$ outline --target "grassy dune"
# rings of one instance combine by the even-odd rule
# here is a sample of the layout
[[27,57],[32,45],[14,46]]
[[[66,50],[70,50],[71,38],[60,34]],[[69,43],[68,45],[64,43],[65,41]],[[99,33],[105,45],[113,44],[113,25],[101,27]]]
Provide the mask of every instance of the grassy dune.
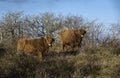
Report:
[[57,52],[54,50],[50,50],[48,54],[45,56],[44,57],[43,61],[40,62],[36,57],[24,55],[18,55],[16,54],[16,50],[14,49],[2,47],[0,49],[0,78],[119,78],[120,76],[120,58],[119,54],[120,48],[119,46],[117,47],[106,47],[108,48],[102,47],[83,47],[81,48],[77,51],[61,52]]

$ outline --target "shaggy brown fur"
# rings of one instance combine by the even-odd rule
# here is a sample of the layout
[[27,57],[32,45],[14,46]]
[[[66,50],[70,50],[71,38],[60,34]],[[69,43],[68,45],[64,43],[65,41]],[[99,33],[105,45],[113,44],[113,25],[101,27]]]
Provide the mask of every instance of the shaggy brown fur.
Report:
[[86,32],[86,31],[82,29],[77,29],[79,30],[63,30],[60,32],[60,36],[61,46],[64,51],[69,45],[70,48],[79,47],[80,47],[82,39]]
[[38,39],[36,39],[22,38],[18,40],[17,50],[19,54],[20,53],[25,52],[23,53],[27,54],[31,55],[29,54],[37,55],[41,54],[41,56],[42,56],[47,53],[50,46],[52,46],[52,41],[53,43],[54,39],[50,37],[44,37],[46,38],[42,37]]

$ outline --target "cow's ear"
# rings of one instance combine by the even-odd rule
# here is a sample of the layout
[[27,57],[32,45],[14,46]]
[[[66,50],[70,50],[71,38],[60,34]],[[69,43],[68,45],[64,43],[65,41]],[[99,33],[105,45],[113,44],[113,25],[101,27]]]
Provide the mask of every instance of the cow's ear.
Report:
[[46,39],[49,37],[47,36],[43,37]]
[[88,26],[86,29],[85,27],[85,31],[88,32],[89,30]]
[[58,38],[58,37],[57,35],[52,38],[56,39]]
[[48,37],[45,36],[44,38],[46,39]]

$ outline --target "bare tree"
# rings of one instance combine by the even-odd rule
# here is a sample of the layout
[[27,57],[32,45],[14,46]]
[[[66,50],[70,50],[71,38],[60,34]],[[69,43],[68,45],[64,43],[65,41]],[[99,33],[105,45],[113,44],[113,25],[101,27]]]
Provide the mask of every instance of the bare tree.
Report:
[[119,38],[120,40],[120,24],[111,24],[111,29],[110,30],[113,38]]
[[105,30],[104,27],[105,29],[105,25],[101,23],[97,23],[95,19],[94,21],[88,22],[86,22],[85,28],[87,28],[87,33],[85,38],[85,42],[87,46],[88,44],[92,46],[96,46],[102,43],[101,42],[101,41],[104,36],[106,35],[104,34]]
[[60,14],[58,17],[53,14],[54,13],[47,13],[49,12],[42,14],[41,17],[42,21],[42,25],[45,27],[45,31],[47,35],[51,35],[55,34],[55,32],[59,30],[60,28],[61,30],[62,24],[62,20],[63,22],[62,17]]
[[63,25],[64,27],[62,28],[72,29],[76,29],[80,28],[84,26],[84,19],[82,17],[76,16],[71,16],[73,15],[69,16],[71,15],[67,16],[64,18],[64,22]]
[[21,19],[21,12],[15,13],[9,12],[11,13],[7,13],[4,17],[3,15],[3,18],[0,23],[1,30],[3,38],[6,39],[14,39],[18,37],[20,33],[20,29]]
[[65,29],[63,28],[71,29],[75,29],[84,28],[87,32],[86,37],[84,39],[84,45],[95,45],[103,44],[109,42],[109,38],[116,38],[120,39],[120,25],[118,24],[112,24],[111,26],[110,35],[109,35],[105,33],[109,31],[105,31],[108,30],[103,23],[98,23],[96,20],[90,21],[85,20],[83,17],[69,15],[67,16],[60,15],[56,15],[53,13],[48,13],[48,12],[40,14],[41,15],[25,15],[27,16],[21,15],[24,13],[18,12],[12,12],[8,13],[4,16],[3,17],[0,22],[0,28],[1,28],[0,32],[1,40],[4,39],[14,39],[22,37],[32,37],[32,38],[44,36],[46,35],[57,36],[57,39],[59,39],[59,34],[60,30]]
[[23,27],[22,25],[23,32],[25,37],[32,37],[32,38],[44,36],[45,34],[43,25],[42,25],[40,16],[26,16],[23,20]]

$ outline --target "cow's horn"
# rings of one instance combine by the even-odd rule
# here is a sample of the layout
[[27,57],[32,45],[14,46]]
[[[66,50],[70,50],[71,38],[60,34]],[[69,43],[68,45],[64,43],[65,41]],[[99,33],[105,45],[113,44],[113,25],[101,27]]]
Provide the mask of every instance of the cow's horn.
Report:
[[57,37],[58,36],[53,37],[56,39]]

